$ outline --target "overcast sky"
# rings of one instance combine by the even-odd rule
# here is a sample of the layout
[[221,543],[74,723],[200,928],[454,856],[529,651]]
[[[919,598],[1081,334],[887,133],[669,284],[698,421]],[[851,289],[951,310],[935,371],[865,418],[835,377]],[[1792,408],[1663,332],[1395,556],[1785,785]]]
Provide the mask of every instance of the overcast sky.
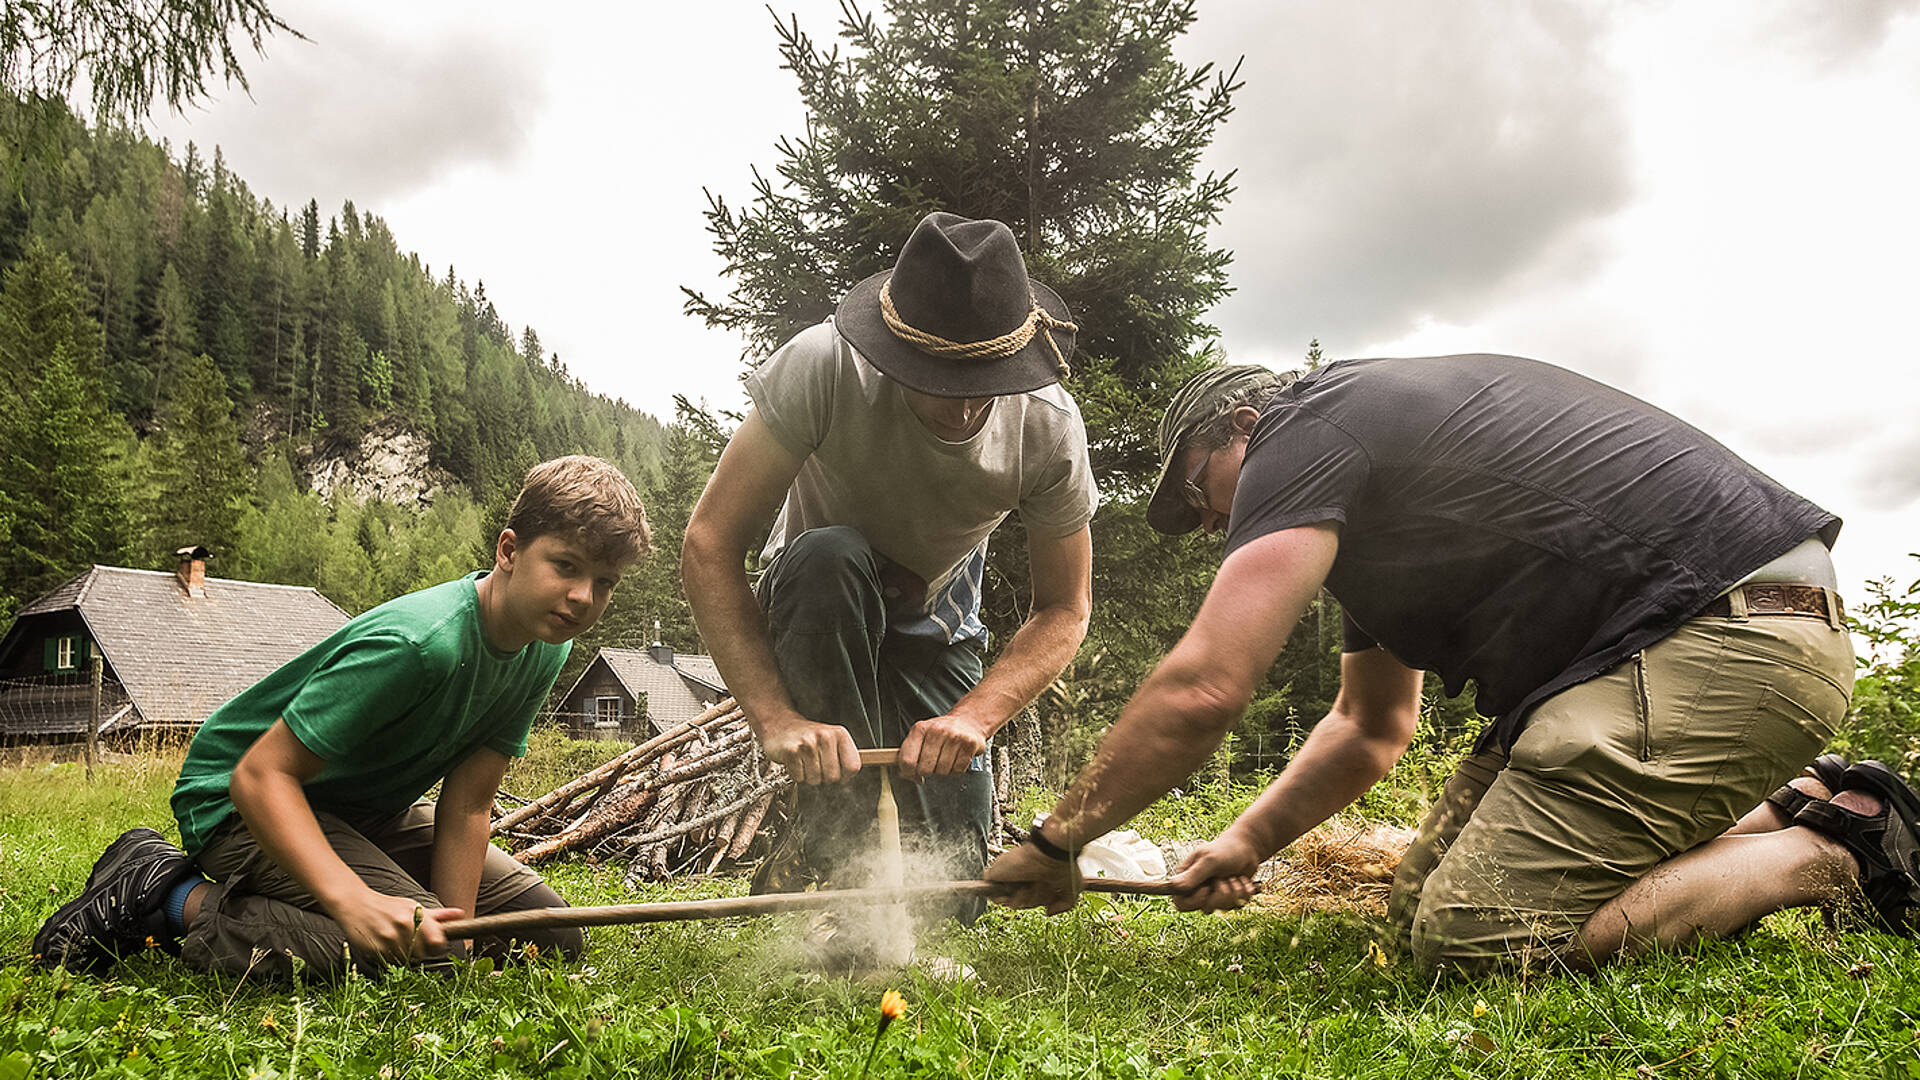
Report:
[[[1920,389],[1920,352],[1911,326],[1920,291],[1920,0],[1701,0],[1574,4],[1489,0],[1201,0],[1199,20],[1179,51],[1187,63],[1244,61],[1236,110],[1209,156],[1213,169],[1238,169],[1238,191],[1214,238],[1234,253],[1234,293],[1215,315],[1232,359],[1292,367],[1316,336],[1329,358],[1498,350],[1545,359],[1622,387],[1688,419],[1848,521],[1835,557],[1853,599],[1865,577],[1920,574]],[[800,132],[803,115],[760,0],[664,6],[279,0],[274,9],[312,40],[278,39],[247,67],[253,90],[153,124],[156,134],[224,149],[229,165],[266,199],[336,211],[345,198],[386,219],[404,247],[486,289],[515,333],[529,323],[588,385],[666,417],[674,392],[737,406],[738,343],[680,314],[680,285],[724,292],[703,226],[704,187],[744,203],[754,163],[768,171],[778,136]],[[818,40],[836,32],[838,0],[775,0]]]

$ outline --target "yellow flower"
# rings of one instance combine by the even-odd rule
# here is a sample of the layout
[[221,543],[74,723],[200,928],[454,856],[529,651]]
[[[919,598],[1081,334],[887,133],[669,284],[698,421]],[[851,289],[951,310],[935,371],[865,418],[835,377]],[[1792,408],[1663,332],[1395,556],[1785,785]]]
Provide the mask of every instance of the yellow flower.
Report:
[[888,990],[883,993],[880,1005],[880,1016],[874,1038],[860,1073],[860,1080],[865,1080],[876,1055],[882,1037],[893,1021],[903,1015],[906,1007],[906,1002],[903,996],[895,990]]
[[1473,1017],[1478,1018],[1485,1016],[1489,1011],[1489,1005],[1483,1000],[1476,1000],[1473,1009]]

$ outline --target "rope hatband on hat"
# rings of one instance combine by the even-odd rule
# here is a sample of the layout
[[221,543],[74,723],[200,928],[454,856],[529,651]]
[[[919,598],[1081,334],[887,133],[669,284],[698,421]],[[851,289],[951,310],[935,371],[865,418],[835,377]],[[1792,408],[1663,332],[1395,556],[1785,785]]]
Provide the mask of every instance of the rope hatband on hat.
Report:
[[891,299],[889,278],[880,288],[879,305],[884,321],[895,336],[924,352],[938,356],[968,359],[977,358],[999,359],[1014,356],[1028,345],[1037,333],[1046,330],[1045,340],[1053,354],[1059,374],[1064,377],[1070,374],[1070,367],[1053,336],[1054,331],[1077,333],[1077,324],[1056,318],[1040,306],[1036,298],[1032,298],[1032,306],[1025,321],[1021,325],[1002,335],[976,342],[957,342],[914,328],[900,317]]

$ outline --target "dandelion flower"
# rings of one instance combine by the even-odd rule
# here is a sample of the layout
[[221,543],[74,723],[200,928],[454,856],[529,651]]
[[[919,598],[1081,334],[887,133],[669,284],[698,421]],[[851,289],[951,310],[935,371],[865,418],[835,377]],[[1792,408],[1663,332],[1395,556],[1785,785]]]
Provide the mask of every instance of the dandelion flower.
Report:
[[879,1009],[880,1014],[874,1038],[860,1074],[861,1080],[865,1080],[875,1058],[882,1037],[892,1022],[905,1013],[906,1001],[900,993],[890,989],[883,993]]

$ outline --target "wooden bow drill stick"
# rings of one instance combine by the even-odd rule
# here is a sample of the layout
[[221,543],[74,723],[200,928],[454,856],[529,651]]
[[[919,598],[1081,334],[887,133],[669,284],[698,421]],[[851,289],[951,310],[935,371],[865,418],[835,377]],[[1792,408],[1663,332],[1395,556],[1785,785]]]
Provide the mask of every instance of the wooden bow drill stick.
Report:
[[880,886],[884,888],[897,888],[904,885],[904,858],[902,852],[897,803],[893,794],[890,779],[892,764],[880,765],[880,786],[876,811],[880,850]]
[[[883,890],[898,890],[905,885],[905,865],[901,842],[898,811],[890,780],[894,762],[877,765],[880,780],[876,811],[876,824],[878,841],[877,864],[874,868],[874,884]],[[903,966],[910,961],[914,946],[913,920],[905,901],[871,910],[872,934],[877,961],[886,966]]]
[[[441,923],[448,938],[506,935],[528,929],[633,924],[745,916],[842,907],[899,905],[924,897],[963,895],[995,896],[1011,890],[1007,884],[984,881],[956,881],[908,886],[900,884],[901,856],[897,808],[887,770],[898,764],[898,748],[859,750],[862,768],[881,767],[880,799],[876,808],[883,856],[889,861],[886,887],[620,905],[528,909]],[[1179,894],[1168,882],[1096,878],[1082,880],[1082,891],[1112,894],[1174,896]],[[732,704],[730,699],[691,723],[695,726],[722,714]]]
[[[620,905],[528,909],[440,923],[448,938],[508,935],[516,931],[541,928],[616,925],[760,915],[831,908],[896,904],[925,897],[955,895],[1000,895],[1010,890],[1005,883],[982,881],[955,881],[890,888],[839,890]],[[1089,893],[1159,896],[1181,895],[1169,882],[1094,878],[1082,880],[1082,890]]]

